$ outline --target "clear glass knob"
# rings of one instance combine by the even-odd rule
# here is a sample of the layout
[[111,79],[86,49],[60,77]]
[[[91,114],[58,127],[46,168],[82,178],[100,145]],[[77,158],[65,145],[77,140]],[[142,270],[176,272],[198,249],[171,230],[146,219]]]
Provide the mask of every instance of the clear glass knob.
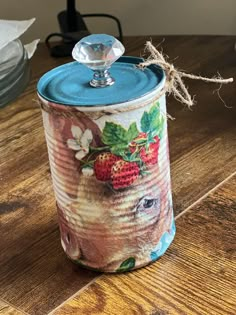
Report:
[[84,38],[77,43],[72,51],[72,55],[74,59],[83,64],[94,71],[94,78],[90,81],[90,85],[94,87],[104,87],[112,85],[115,81],[110,75],[108,70],[115,61],[123,55],[125,49],[121,42],[112,36],[104,34],[94,34]]

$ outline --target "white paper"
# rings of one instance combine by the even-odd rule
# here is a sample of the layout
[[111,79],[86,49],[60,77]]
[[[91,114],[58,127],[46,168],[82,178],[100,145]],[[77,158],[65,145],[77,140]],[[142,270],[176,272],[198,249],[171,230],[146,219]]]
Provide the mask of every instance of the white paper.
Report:
[[24,46],[26,50],[28,55],[28,59],[32,59],[31,58],[36,50],[38,44],[40,40],[38,39],[35,40],[28,44],[24,45]]
[[24,33],[25,33],[28,28],[33,24],[36,19],[35,18],[31,18],[33,19],[23,21],[7,20],[1,20],[0,18],[0,49],[1,49],[7,45],[10,42],[18,38]]

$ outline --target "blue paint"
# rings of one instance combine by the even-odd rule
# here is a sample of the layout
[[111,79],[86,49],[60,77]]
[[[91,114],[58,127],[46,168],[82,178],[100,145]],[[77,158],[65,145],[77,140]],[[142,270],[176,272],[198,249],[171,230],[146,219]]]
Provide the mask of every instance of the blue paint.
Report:
[[54,103],[75,106],[96,106],[118,104],[137,99],[145,95],[158,88],[165,78],[164,72],[159,67],[154,65],[150,66],[144,70],[139,69],[135,66],[144,60],[142,58],[130,57],[122,57],[113,64],[110,70],[111,75],[116,81],[114,85],[103,88],[94,88],[89,85],[89,83],[93,76],[93,71],[81,64],[77,62],[68,63],[52,70],[43,75],[39,81],[37,86],[38,92],[43,98]]
[[162,236],[158,244],[152,252],[151,251],[150,257],[152,261],[155,261],[164,254],[172,242],[174,238],[176,231],[175,223],[174,220],[173,220],[170,232],[165,232]]

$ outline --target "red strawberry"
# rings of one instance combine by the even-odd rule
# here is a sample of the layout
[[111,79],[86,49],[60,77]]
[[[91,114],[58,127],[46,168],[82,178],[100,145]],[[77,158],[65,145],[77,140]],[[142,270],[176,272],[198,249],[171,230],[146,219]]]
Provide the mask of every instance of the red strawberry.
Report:
[[147,138],[147,134],[143,132],[141,132],[130,144],[129,146],[131,154],[132,152],[133,154],[138,146],[138,142],[135,141],[139,141],[140,139],[140,141],[144,140],[144,142]]
[[125,188],[129,186],[138,178],[139,174],[139,167],[137,163],[133,162],[129,162],[122,160],[118,160],[112,167],[111,174],[112,184],[114,189],[116,189]]
[[145,146],[144,145],[140,151],[140,157],[145,164],[149,165],[153,165],[157,163],[158,159],[158,154],[160,142],[160,140],[158,136],[155,136],[154,138],[155,142],[150,144],[147,150]]
[[116,161],[120,160],[121,158],[109,152],[103,152],[98,155],[94,163],[94,170],[96,178],[101,181],[107,181],[111,180],[111,171],[112,167]]

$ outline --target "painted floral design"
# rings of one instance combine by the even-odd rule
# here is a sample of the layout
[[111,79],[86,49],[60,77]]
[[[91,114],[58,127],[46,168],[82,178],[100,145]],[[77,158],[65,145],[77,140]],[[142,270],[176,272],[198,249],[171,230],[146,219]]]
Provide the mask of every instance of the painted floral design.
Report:
[[80,127],[72,126],[71,131],[74,138],[68,139],[67,144],[70,149],[76,151],[75,158],[81,162],[81,170],[84,175],[89,176],[95,175],[96,179],[100,181],[109,183],[115,190],[127,188],[134,183],[140,176],[144,176],[148,173],[150,166],[154,165],[158,163],[158,154],[160,141],[163,131],[164,119],[160,113],[159,108],[159,103],[155,103],[149,111],[144,111],[140,123],[140,131],[138,128],[136,122],[131,123],[127,130],[119,124],[107,121],[106,122],[101,134],[101,141],[104,146],[94,147],[91,145],[93,138],[91,130],[87,129],[82,133]]
[[123,262],[122,262],[120,266],[116,271],[117,272],[126,272],[132,270],[135,266],[135,258],[131,257],[129,258]]
[[73,150],[76,151],[75,157],[77,158],[75,159],[82,160],[89,152],[89,146],[93,139],[93,136],[91,130],[87,129],[83,133],[80,127],[76,126],[72,126],[71,129],[72,134],[74,138],[72,139],[68,139],[67,142],[68,147]]

